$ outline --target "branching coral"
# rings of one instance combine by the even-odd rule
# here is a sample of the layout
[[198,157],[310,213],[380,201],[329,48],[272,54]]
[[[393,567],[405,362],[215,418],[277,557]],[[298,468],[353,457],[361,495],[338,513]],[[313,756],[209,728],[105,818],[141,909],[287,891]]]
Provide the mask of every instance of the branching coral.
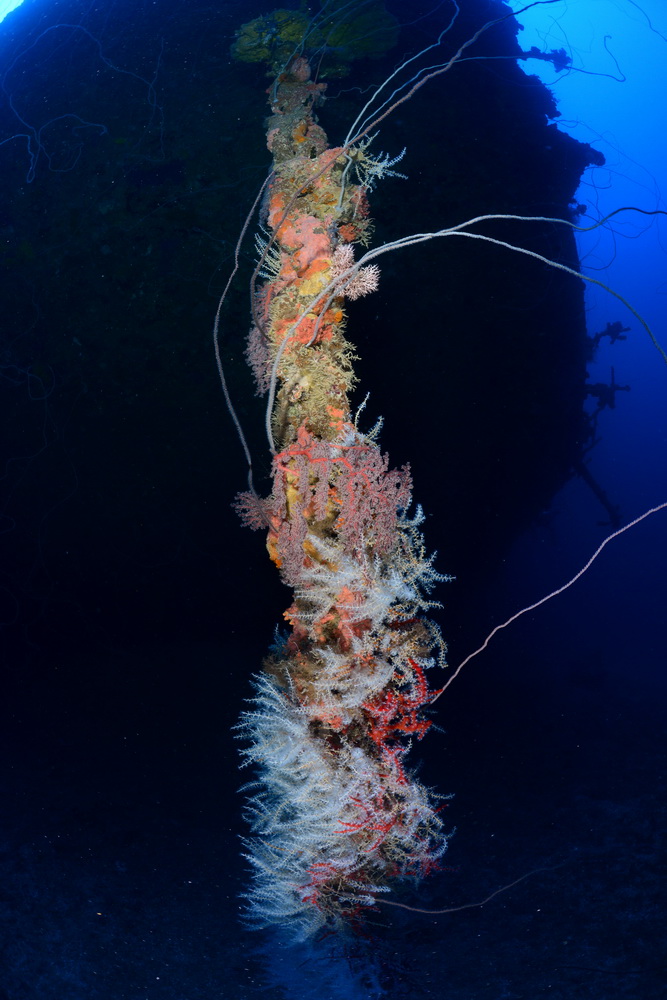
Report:
[[277,155],[266,199],[267,230],[258,241],[260,285],[255,290],[255,322],[248,353],[261,388],[270,385],[271,423],[275,446],[272,495],[262,501],[251,493],[239,497],[238,509],[250,527],[268,527],[267,548],[294,598],[284,615],[291,632],[256,680],[256,694],[239,727],[247,763],[254,765],[258,777],[248,788],[247,817],[253,831],[246,848],[255,876],[248,894],[250,920],[257,925],[288,921],[296,938],[354,923],[396,879],[420,877],[434,870],[446,846],[438,798],[415,779],[404,762],[413,740],[422,739],[431,724],[423,712],[437,692],[428,684],[427,671],[444,660],[444,644],[435,625],[422,615],[433,605],[427,595],[440,577],[426,553],[419,529],[421,516],[407,518],[412,486],[409,468],[392,469],[373,432],[364,435],[353,422],[350,410],[353,350],[345,337],[344,301],[374,290],[378,268],[357,266],[351,243],[363,237],[370,166],[356,184],[344,181],[349,159],[337,148],[303,154],[301,138],[315,133],[313,108],[321,92],[310,81],[300,56],[293,74],[285,73],[272,97],[273,108],[284,109],[270,119],[270,144]]

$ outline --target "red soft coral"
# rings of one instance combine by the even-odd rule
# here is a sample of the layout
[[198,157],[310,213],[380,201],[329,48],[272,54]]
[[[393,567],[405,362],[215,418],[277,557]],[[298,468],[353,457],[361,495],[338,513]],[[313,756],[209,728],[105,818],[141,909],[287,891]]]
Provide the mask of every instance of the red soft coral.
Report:
[[389,470],[388,455],[383,455],[378,446],[364,444],[346,449],[341,460],[341,469],[336,486],[340,513],[335,525],[348,551],[354,554],[366,546],[371,546],[377,554],[384,555],[392,548],[396,540],[396,528],[399,510],[407,508],[410,502],[412,484],[409,467]]

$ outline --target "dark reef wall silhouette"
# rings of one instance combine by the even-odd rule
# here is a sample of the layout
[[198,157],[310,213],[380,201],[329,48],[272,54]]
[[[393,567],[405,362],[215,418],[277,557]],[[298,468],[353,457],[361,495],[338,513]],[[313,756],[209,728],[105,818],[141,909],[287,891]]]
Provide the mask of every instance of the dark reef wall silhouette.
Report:
[[[270,162],[264,144],[265,82],[256,67],[230,61],[234,29],[256,11],[248,6],[117,4],[103,11],[64,1],[55,9],[26,4],[0,42],[5,68],[0,116],[2,300],[3,555],[1,616],[6,655],[84,648],[87,644],[218,637],[243,624],[244,608],[261,600],[278,614],[283,599],[266,567],[262,543],[238,527],[229,503],[245,481],[244,465],[218,386],[209,335],[218,295],[231,265],[234,241]],[[367,420],[385,415],[383,443],[395,464],[411,461],[417,496],[429,516],[429,540],[440,552],[439,569],[458,576],[448,619],[462,613],[517,532],[543,509],[568,477],[588,434],[582,408],[586,353],[582,283],[516,254],[477,241],[446,239],[384,258],[379,292],[350,309],[350,337],[359,345],[361,385],[371,390]],[[558,131],[553,97],[521,64],[515,24],[510,19],[483,36],[463,63],[425,87],[383,125],[375,145],[393,156],[408,147],[400,167],[409,179],[386,178],[373,201],[377,240],[444,227],[485,212],[571,217],[579,177],[598,154]],[[242,280],[223,317],[223,349],[232,390],[263,472],[268,466],[260,412],[242,356],[249,319],[247,292]],[[359,92],[393,69],[396,49],[386,59],[357,63],[348,79],[331,80],[321,119],[333,141],[343,137],[360,104]],[[484,231],[577,267],[572,232],[553,223],[488,224]],[[484,21],[508,11],[498,2],[469,2],[442,49],[449,54]],[[398,49],[410,53],[427,44],[445,24],[443,11],[404,29]],[[241,259],[246,279],[256,258],[249,239]],[[403,4],[388,4],[400,20]]]

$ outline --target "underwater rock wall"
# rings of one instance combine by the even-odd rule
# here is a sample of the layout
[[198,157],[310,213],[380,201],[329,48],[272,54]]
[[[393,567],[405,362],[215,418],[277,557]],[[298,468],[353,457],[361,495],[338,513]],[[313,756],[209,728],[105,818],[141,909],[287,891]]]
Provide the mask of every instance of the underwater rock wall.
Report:
[[[220,398],[210,342],[211,321],[243,217],[270,165],[262,134],[264,98],[255,66],[231,62],[230,49],[238,24],[248,16],[247,3],[216,13],[195,4],[166,18],[147,3],[81,14],[73,1],[36,21],[29,7],[4,40],[6,100],[0,112],[3,138],[27,132],[12,106],[40,138],[11,140],[1,148],[4,193],[2,219],[4,329],[2,418],[6,430],[5,575],[8,649],[45,650],[91,642],[140,642],[158,636],[214,638],[251,599],[279,608],[283,597],[263,571],[262,546],[251,552],[228,504],[244,479],[243,462]],[[582,284],[499,248],[445,240],[385,258],[379,293],[351,307],[361,384],[371,389],[367,419],[385,415],[384,442],[397,465],[409,460],[426,511],[435,521],[428,536],[440,553],[439,568],[460,578],[448,601],[468,604],[518,530],[542,509],[567,478],[587,434],[581,406],[586,356]],[[506,51],[508,60],[469,60],[428,85],[383,125],[376,146],[393,156],[408,148],[399,168],[409,179],[386,178],[373,194],[377,242],[491,211],[568,216],[581,173],[597,155],[556,130],[553,99],[516,64],[516,32],[510,21],[476,43],[475,56]],[[223,351],[231,387],[263,469],[268,472],[260,413],[242,357],[249,305],[242,284],[225,317]],[[386,57],[356,64],[353,79],[330,80],[320,120],[335,143],[358,111],[358,91],[394,68],[397,49]],[[488,231],[576,266],[575,242],[564,228],[506,223]],[[445,46],[451,49],[483,21],[506,9],[497,3],[468,3]],[[433,16],[403,30],[399,49],[416,52],[444,25]],[[241,257],[247,273],[255,258],[250,245]],[[420,435],[405,436],[406,414]],[[402,4],[388,5],[400,21]],[[34,95],[48,94],[46,111]]]

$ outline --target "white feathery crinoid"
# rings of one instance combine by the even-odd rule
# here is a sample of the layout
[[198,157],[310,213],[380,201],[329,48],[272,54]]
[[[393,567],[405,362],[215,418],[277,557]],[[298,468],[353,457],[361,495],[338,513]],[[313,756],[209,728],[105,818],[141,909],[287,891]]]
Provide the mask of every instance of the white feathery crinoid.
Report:
[[280,273],[283,261],[282,254],[276,245],[270,242],[270,235],[262,228],[262,234],[256,232],[254,237],[255,247],[259,257],[262,262],[258,275],[263,278],[269,281],[275,280]]
[[407,175],[391,169],[402,160],[406,152],[406,147],[394,158],[385,153],[381,152],[376,156],[369,156],[368,149],[378,133],[372,135],[367,137],[349,150],[347,156],[353,165],[357,181],[368,191],[372,191],[378,181],[388,177],[396,177],[402,179],[407,179]]

